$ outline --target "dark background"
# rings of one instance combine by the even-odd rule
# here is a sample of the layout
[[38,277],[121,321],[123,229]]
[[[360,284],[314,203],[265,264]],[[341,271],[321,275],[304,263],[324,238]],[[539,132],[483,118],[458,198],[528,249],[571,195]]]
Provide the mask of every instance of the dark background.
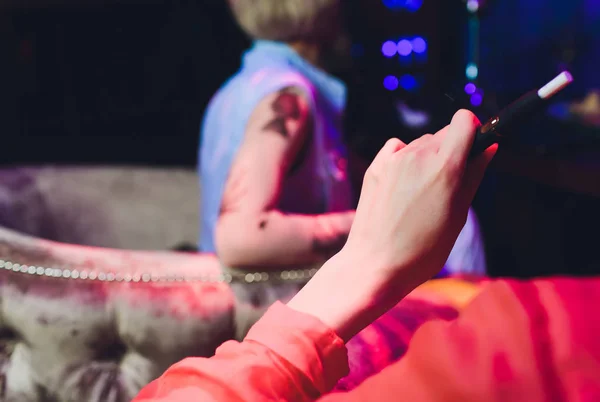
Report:
[[[0,7],[0,127],[3,140],[2,161],[4,165],[55,164],[122,164],[195,166],[202,113],[213,93],[238,68],[241,53],[250,44],[231,20],[224,1],[85,1],[4,1]],[[561,96],[560,102],[580,98],[591,88],[599,88],[600,5],[593,1],[506,0],[485,2],[480,14],[479,78],[477,84],[485,93],[483,106],[472,107],[465,93],[469,14],[461,0],[425,0],[417,12],[411,13],[401,6],[417,1],[348,0],[347,21],[353,40],[353,64],[335,73],[347,81],[350,93],[345,133],[353,149],[370,159],[386,139],[396,135],[408,141],[425,132],[440,129],[458,107],[471,107],[483,120],[525,91],[542,84],[567,67],[577,76],[576,84]],[[598,160],[600,137],[597,129],[540,115],[522,127],[515,139],[504,144],[474,203],[485,233],[491,274],[498,275],[592,274],[600,272],[598,245],[600,178]],[[406,63],[381,55],[382,42],[417,35],[427,39],[426,61]],[[401,100],[411,107],[427,111],[431,117],[429,124],[414,130],[401,124],[394,105]],[[417,77],[420,86],[414,90],[384,90],[383,77],[407,73]]]

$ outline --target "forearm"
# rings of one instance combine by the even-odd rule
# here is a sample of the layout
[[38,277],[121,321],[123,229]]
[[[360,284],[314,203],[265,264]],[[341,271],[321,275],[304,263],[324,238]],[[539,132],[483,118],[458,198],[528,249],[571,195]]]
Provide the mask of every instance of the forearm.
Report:
[[264,270],[270,266],[280,267],[285,266],[292,267],[319,263],[325,261],[340,250],[345,243],[354,218],[354,211],[316,215],[285,214],[279,211],[269,211],[252,216],[241,213],[223,215],[220,219],[216,230],[217,249],[219,257],[224,264],[234,267],[260,267]]
[[345,248],[341,252],[326,262],[322,268],[299,292],[287,305],[294,310],[317,318],[331,329],[342,339],[346,342],[395,305],[405,296],[420,284],[409,278],[396,282],[401,284],[390,289],[390,284],[382,275],[376,274],[387,267],[387,262],[380,260],[378,255],[371,255],[365,259],[364,254],[353,248]]

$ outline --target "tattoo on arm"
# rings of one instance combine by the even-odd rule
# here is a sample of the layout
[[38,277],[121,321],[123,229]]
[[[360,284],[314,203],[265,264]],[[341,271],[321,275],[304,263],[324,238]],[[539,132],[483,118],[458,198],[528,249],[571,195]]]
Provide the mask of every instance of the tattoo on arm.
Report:
[[288,88],[281,91],[271,105],[274,115],[273,119],[266,124],[263,129],[265,131],[272,131],[278,133],[287,139],[290,135],[286,122],[289,120],[297,120],[301,118],[301,113],[299,104],[298,95]]

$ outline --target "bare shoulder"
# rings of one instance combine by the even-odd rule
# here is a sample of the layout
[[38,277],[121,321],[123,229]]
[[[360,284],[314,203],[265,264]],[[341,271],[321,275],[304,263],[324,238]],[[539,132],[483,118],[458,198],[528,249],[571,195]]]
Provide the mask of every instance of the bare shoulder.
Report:
[[301,89],[294,87],[288,87],[276,92],[268,95],[260,102],[253,112],[248,125],[248,133],[267,135],[265,134],[271,134],[279,136],[286,139],[294,138],[302,134],[305,130],[308,121],[310,117],[310,107],[306,96]]

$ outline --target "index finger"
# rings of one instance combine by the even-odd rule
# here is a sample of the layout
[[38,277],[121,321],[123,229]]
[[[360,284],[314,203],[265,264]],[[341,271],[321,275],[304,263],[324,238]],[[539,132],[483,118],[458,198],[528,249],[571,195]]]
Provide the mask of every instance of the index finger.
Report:
[[467,110],[459,110],[454,116],[450,125],[442,140],[440,148],[440,153],[444,154],[448,157],[456,160],[461,164],[465,164],[474,141],[477,130],[480,125],[478,118],[471,112]]

